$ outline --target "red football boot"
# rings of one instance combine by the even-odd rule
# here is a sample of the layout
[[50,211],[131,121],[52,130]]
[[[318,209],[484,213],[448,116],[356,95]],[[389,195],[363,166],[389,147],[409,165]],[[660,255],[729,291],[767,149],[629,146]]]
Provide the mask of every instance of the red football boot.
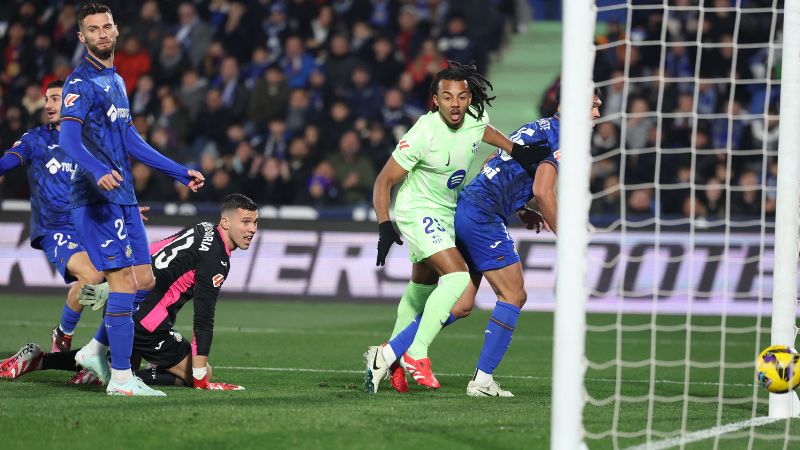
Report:
[[37,370],[41,367],[42,361],[45,355],[40,346],[36,344],[29,343],[22,347],[16,354],[0,363],[0,378],[11,379],[15,379],[29,372]]
[[407,352],[401,358],[400,363],[402,366],[412,377],[418,384],[434,389],[438,389],[440,384],[432,372],[429,358],[424,358],[417,360],[412,359]]
[[51,353],[64,352],[70,351],[71,347],[72,335],[68,335],[63,333],[63,332],[58,325],[52,330],[52,342]]
[[402,393],[407,393],[409,389],[405,372],[402,366],[398,362],[394,362],[390,367],[389,372],[389,378],[390,384],[397,392]]

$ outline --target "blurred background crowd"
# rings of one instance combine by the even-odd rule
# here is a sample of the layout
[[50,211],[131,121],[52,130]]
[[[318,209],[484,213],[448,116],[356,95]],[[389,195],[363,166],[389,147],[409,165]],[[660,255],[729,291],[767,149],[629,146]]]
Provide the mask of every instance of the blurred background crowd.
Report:
[[[429,106],[430,78],[451,60],[474,62],[485,73],[519,25],[516,0],[263,0],[105,1],[112,9],[121,32],[114,61],[127,86],[135,126],[157,150],[178,161],[201,169],[209,182],[191,201],[217,202],[230,192],[243,192],[262,204],[325,207],[370,205],[373,180],[402,135]],[[634,9],[629,30],[623,13],[602,18],[595,65],[595,80],[603,91],[603,117],[592,137],[594,215],[619,216],[624,207],[627,214],[724,217],[729,190],[731,215],[774,213],[775,156],[765,157],[763,150],[777,151],[779,85],[764,81],[780,79],[780,61],[771,49],[773,15],[756,7],[772,7],[772,0],[742,0],[743,11],[738,22],[730,0],[706,0],[709,11],[674,10],[666,17],[658,0],[656,9]],[[64,79],[84,55],[77,37],[76,5],[66,0],[16,1],[0,4],[0,149],[7,149],[26,130],[43,122],[43,86],[53,79]],[[133,170],[138,198],[143,202],[189,200],[189,191],[137,162]],[[28,197],[24,170],[7,175],[0,186],[3,199]],[[544,94],[539,113],[544,117],[554,114],[557,80]],[[691,0],[669,0],[678,7],[696,4]],[[697,183],[695,202],[691,202],[689,183]],[[629,37],[632,45],[614,44]]]
[[[158,150],[177,161],[200,168],[209,182],[190,200],[218,202],[230,192],[244,192],[260,203],[274,205],[349,206],[370,204],[373,180],[406,130],[429,108],[429,86],[433,75],[447,65],[447,59],[475,63],[484,72],[514,27],[515,1],[482,0],[452,1],[344,0],[138,1],[104,1],[111,7],[120,32],[114,63],[127,86],[135,127]],[[77,38],[76,5],[62,1],[40,2],[5,2],[7,21],[1,34],[2,70],[0,74],[0,148],[8,148],[23,132],[43,121],[43,86],[53,79],[64,79],[85,54]],[[133,169],[137,196],[142,202],[188,200],[188,191],[138,162]],[[27,198],[24,170],[9,174],[2,186],[3,198]]]

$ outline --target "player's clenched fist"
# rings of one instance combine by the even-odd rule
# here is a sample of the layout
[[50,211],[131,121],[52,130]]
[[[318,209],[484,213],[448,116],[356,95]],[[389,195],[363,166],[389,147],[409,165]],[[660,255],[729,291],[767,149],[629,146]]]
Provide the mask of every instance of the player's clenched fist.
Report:
[[120,183],[124,180],[121,176],[116,170],[112,170],[111,173],[106,174],[99,178],[97,182],[98,186],[105,191],[110,191],[120,186]]
[[543,226],[546,231],[550,231],[549,227],[540,213],[526,206],[517,211],[518,216],[526,229],[533,230],[534,228],[538,234],[541,230]]
[[378,252],[376,266],[381,266],[385,265],[385,260],[390,248],[393,243],[396,243],[401,246],[403,243],[392,222],[387,220],[379,224],[379,239],[377,248]]
[[188,170],[188,174],[191,178],[191,180],[187,186],[194,192],[197,192],[204,184],[205,179],[203,175],[199,171],[193,170]]

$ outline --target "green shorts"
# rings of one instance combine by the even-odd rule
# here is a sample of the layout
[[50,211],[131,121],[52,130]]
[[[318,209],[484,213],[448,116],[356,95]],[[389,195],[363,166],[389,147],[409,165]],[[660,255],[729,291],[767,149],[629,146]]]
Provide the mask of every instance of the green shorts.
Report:
[[396,222],[404,240],[404,244],[408,246],[409,257],[412,263],[418,263],[440,251],[455,247],[454,212],[450,211],[419,209],[408,214],[396,213]]

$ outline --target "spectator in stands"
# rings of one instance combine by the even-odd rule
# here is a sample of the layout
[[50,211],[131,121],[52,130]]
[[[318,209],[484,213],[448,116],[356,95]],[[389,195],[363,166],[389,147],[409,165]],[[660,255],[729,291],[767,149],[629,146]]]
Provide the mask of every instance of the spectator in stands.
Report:
[[[172,94],[166,94],[161,99],[160,113],[155,122],[157,126],[167,130],[170,136],[170,146],[178,149],[182,149],[186,146],[191,124],[190,118],[188,113],[182,106],[177,98]],[[174,159],[183,160],[185,155],[181,154],[179,158]]]
[[719,178],[712,177],[707,180],[703,190],[698,193],[699,196],[702,201],[706,217],[710,219],[720,219],[725,217],[726,211],[725,206],[726,202],[724,186]]
[[280,63],[286,76],[287,82],[290,88],[306,88],[309,83],[309,79],[312,73],[316,68],[316,64],[312,56],[305,51],[301,38],[294,34],[286,39],[284,50],[284,56]]
[[192,66],[198,66],[206,54],[211,42],[212,32],[210,28],[197,14],[194,4],[190,2],[183,2],[179,7],[178,12],[179,22],[177,26],[172,29],[173,34],[187,56]]
[[351,115],[351,111],[349,106],[344,100],[335,100],[331,106],[329,111],[328,118],[323,124],[320,139],[320,143],[323,153],[328,154],[334,152],[338,145],[342,134],[353,127],[353,119]]
[[28,122],[28,127],[33,127],[38,125],[38,120],[37,116],[39,110],[43,109],[45,105],[45,98],[43,92],[40,87],[35,81],[31,81],[25,88],[24,95],[20,102],[26,112],[26,116],[30,118]]
[[612,174],[603,179],[602,191],[606,194],[598,198],[594,199],[591,205],[591,214],[596,215],[616,216],[621,213],[620,204],[620,178],[616,175]]
[[306,191],[297,200],[298,203],[305,204],[317,207],[325,207],[334,206],[338,204],[339,189],[334,178],[334,171],[332,166],[328,161],[322,160],[315,168],[312,175],[308,181]]
[[731,215],[742,216],[760,216],[761,212],[762,202],[761,186],[756,172],[748,169],[742,172],[737,181],[738,186],[736,191],[731,193]]
[[649,132],[655,125],[654,119],[648,115],[651,111],[647,101],[641,98],[634,98],[630,104],[629,116],[627,120],[626,147],[630,149],[641,149],[646,147]]
[[332,92],[338,95],[345,89],[349,82],[353,71],[355,69],[357,62],[356,58],[350,53],[349,42],[345,34],[337,34],[332,37],[330,47],[330,53],[325,63],[324,69],[328,83]]
[[159,104],[155,91],[155,84],[153,78],[149,75],[143,75],[138,79],[137,84],[130,98],[130,106],[131,112],[134,117],[139,116],[143,116],[153,118],[158,114]]
[[183,73],[181,80],[181,84],[176,93],[178,99],[185,109],[188,114],[191,121],[194,122],[203,108],[205,101],[208,88],[208,83],[206,79],[200,77],[196,69],[189,69]]
[[383,35],[376,38],[371,46],[372,52],[368,60],[371,64],[372,79],[386,89],[396,84],[400,75],[405,68],[398,57],[393,44],[387,36]]
[[466,63],[475,60],[475,46],[467,31],[467,26],[466,21],[463,15],[459,13],[453,13],[447,20],[446,27],[446,31],[438,38],[437,43],[438,49],[447,59]]
[[230,3],[224,23],[217,33],[218,38],[229,55],[235,57],[240,63],[244,63],[251,54],[257,41],[252,37],[256,35],[257,26],[252,22],[252,16],[248,14],[248,8],[246,2],[242,1],[234,1]]
[[264,36],[263,41],[271,54],[281,54],[283,45],[289,31],[287,21],[287,7],[281,2],[273,2],[269,8],[269,14],[267,14],[261,24],[262,31]]
[[269,53],[265,47],[261,46],[257,46],[253,51],[249,62],[242,67],[240,78],[242,82],[247,89],[252,91],[258,82],[263,76],[270,64],[273,64],[275,58]]
[[366,204],[369,200],[369,196],[375,177],[375,169],[371,159],[361,153],[361,146],[358,136],[355,131],[347,131],[341,136],[337,152],[328,159],[333,168],[335,180],[341,188],[341,200],[344,205],[357,205]]
[[157,174],[154,174],[150,167],[136,161],[133,165],[132,170],[134,189],[138,200],[145,202],[162,202],[171,199],[169,195],[164,196],[166,191],[165,186],[165,180],[160,179]]
[[142,39],[143,47],[149,49],[154,54],[156,54],[155,50],[158,49],[165,33],[166,27],[162,19],[159,9],[158,2],[154,0],[146,0],[142,5],[139,11],[139,16],[130,26],[130,35],[138,37]]
[[396,144],[394,139],[387,135],[387,130],[380,121],[372,121],[369,125],[366,138],[362,144],[363,152],[371,159],[376,170],[380,170],[389,158],[394,149]]
[[114,59],[118,74],[122,77],[126,84],[126,88],[129,95],[133,92],[140,77],[150,72],[151,66],[151,61],[149,53],[141,47],[141,44],[137,36],[131,35],[125,39],[121,50],[116,51]]
[[311,108],[308,92],[303,89],[295,89],[290,92],[288,110],[286,116],[286,125],[288,130],[294,135],[301,132],[305,128],[306,124],[314,120],[315,116],[314,112]]
[[333,9],[328,5],[324,5],[319,8],[319,11],[315,18],[311,21],[309,33],[304,35],[306,39],[305,46],[311,53],[318,53],[328,47],[330,38],[332,34],[332,30],[334,21],[334,16]]
[[288,195],[287,202],[295,203],[295,197],[303,197],[304,193],[307,189],[307,183],[311,176],[316,162],[304,138],[300,137],[296,137],[290,142],[289,149],[289,155],[287,161],[287,167],[289,171],[289,184],[287,187]]
[[268,132],[269,132],[264,144],[263,149],[260,153],[265,157],[272,157],[282,160],[286,159],[288,154],[289,136],[286,124],[283,120],[277,118],[276,120],[270,121],[268,125]]
[[248,94],[244,86],[239,80],[239,64],[235,57],[229,56],[224,59],[221,66],[218,77],[212,81],[211,86],[220,90],[223,104],[230,112],[233,116],[233,121],[238,121],[242,119],[246,110],[248,98]]
[[434,76],[440,71],[448,67],[447,61],[438,50],[434,40],[429,38],[423,41],[420,52],[417,57],[412,60],[408,66],[407,71],[412,77],[416,86],[427,90]]
[[177,86],[180,80],[181,74],[190,67],[190,63],[184,56],[179,43],[175,36],[167,35],[162,39],[161,50],[158,56],[153,63],[152,74],[156,82],[160,85]]
[[256,86],[250,95],[248,113],[248,119],[254,125],[257,132],[261,132],[266,131],[266,125],[269,121],[278,119],[284,117],[287,111],[289,96],[289,88],[285,78],[284,72],[276,65],[271,65],[267,69],[262,79],[257,82]]
[[214,142],[217,146],[221,146],[225,142],[227,129],[233,121],[231,112],[223,105],[221,93],[219,89],[212,88],[208,90],[206,97],[205,108],[199,115],[195,123],[195,127],[193,133],[194,136]]
[[261,166],[260,172],[254,177],[250,181],[246,189],[252,199],[262,205],[270,205],[277,206],[286,204],[289,200],[290,194],[289,185],[290,175],[287,161],[272,157],[267,157]]
[[356,65],[352,73],[350,86],[344,90],[343,95],[344,100],[351,106],[354,117],[361,118],[372,118],[378,114],[384,101],[384,94],[382,88],[372,81],[369,67],[362,63]]

